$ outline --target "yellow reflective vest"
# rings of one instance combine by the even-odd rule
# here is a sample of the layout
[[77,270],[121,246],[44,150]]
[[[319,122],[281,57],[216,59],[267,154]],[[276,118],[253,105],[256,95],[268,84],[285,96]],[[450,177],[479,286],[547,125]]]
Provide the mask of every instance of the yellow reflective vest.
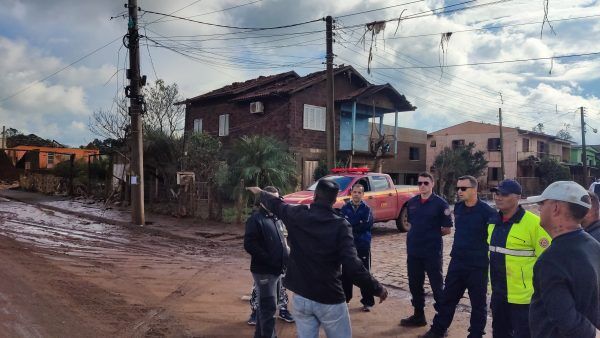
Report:
[[517,212],[508,222],[503,222],[501,214],[496,218],[491,219],[488,225],[488,239],[490,258],[490,280],[492,284],[492,296],[506,295],[507,303],[518,304],[529,304],[533,293],[533,268],[537,259],[550,244],[551,238],[540,225],[540,217],[520,207]]

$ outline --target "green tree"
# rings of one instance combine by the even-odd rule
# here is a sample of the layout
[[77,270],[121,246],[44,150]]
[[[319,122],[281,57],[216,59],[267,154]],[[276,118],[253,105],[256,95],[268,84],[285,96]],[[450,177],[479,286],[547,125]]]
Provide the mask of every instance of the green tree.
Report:
[[233,177],[244,179],[245,186],[258,186],[262,187],[270,185],[277,187],[284,191],[289,191],[295,187],[297,183],[296,172],[296,163],[293,157],[280,142],[269,136],[243,136],[234,143],[230,156],[233,173]]
[[554,182],[564,180],[570,180],[571,178],[570,172],[569,168],[561,164],[556,160],[548,157],[544,157],[537,165],[536,170],[543,188]]
[[539,133],[544,133],[544,125],[543,123],[539,123],[531,129],[533,130],[531,131]]
[[438,188],[440,193],[449,199],[453,198],[455,184],[458,177],[465,175],[471,175],[477,177],[482,175],[487,167],[488,162],[485,158],[483,151],[474,151],[475,143],[470,143],[468,145],[454,149],[448,147],[444,148],[440,154],[438,154],[434,161],[435,172],[439,180]]
[[194,171],[197,181],[203,181],[207,182],[209,193],[213,198],[209,199],[208,211],[209,219],[216,220],[221,220],[222,216],[222,207],[219,187],[227,184],[228,179],[225,175],[228,171],[225,163],[221,160],[222,152],[222,144],[217,138],[205,133],[193,133],[190,138],[186,146],[187,150],[187,156],[185,165],[186,169]]
[[566,125],[565,128],[562,129],[557,132],[556,137],[563,140],[571,141],[574,139],[569,130],[570,125]]

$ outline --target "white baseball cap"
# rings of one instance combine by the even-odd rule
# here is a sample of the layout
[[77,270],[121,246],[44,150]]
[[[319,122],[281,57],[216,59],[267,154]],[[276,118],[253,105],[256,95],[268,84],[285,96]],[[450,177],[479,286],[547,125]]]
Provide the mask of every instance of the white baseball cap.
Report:
[[536,203],[548,200],[556,200],[576,204],[587,208],[591,208],[591,200],[587,190],[580,185],[573,181],[558,181],[551,184],[545,189],[541,195],[526,198],[528,202]]

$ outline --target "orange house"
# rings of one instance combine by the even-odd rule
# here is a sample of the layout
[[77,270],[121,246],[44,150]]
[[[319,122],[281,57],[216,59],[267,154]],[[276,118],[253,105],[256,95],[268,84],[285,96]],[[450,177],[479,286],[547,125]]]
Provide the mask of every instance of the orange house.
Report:
[[[99,150],[90,149],[68,148],[45,147],[20,145],[12,148],[5,149],[6,153],[11,160],[14,166],[19,167],[19,161],[24,163],[23,167],[26,169],[50,169],[59,163],[64,161],[68,161],[73,154],[76,162],[78,160],[83,160],[87,162],[91,155],[99,155]],[[95,157],[91,157],[92,162]]]

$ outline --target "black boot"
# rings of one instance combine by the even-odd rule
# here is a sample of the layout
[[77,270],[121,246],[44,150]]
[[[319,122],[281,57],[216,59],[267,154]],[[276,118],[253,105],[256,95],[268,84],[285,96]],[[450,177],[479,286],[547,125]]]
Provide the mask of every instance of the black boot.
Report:
[[442,338],[447,336],[445,335],[441,335],[437,333],[432,330],[428,330],[424,335],[417,336],[420,338]]
[[424,310],[419,310],[415,309],[415,311],[413,315],[407,318],[401,320],[400,325],[400,326],[409,327],[422,327],[427,325],[427,322],[425,317]]

